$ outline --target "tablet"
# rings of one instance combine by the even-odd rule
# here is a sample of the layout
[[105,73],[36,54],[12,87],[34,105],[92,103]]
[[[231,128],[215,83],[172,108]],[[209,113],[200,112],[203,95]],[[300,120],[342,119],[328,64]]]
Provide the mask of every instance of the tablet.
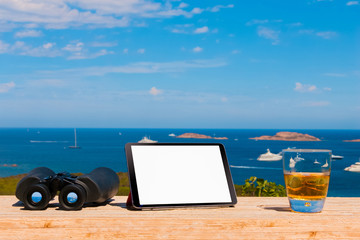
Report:
[[131,194],[133,207],[139,209],[147,208],[168,207],[207,206],[231,206],[237,203],[236,195],[224,147],[222,144],[212,143],[128,143],[125,147],[127,160]]

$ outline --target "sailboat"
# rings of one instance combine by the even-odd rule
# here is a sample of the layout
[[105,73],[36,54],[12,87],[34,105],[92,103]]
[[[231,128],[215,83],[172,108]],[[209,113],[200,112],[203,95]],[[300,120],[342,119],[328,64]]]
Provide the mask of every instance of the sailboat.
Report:
[[75,143],[75,145],[73,146],[69,146],[70,149],[79,149],[82,147],[78,146],[77,145],[77,139],[76,132],[76,128],[74,128]]

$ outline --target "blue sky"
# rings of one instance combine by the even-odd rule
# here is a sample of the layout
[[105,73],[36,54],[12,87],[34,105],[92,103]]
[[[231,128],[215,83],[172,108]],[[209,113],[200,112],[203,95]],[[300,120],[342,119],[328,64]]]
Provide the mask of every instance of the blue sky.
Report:
[[289,128],[360,129],[360,1],[329,1],[210,1],[92,0],[0,0],[0,127],[108,127],[173,128]]

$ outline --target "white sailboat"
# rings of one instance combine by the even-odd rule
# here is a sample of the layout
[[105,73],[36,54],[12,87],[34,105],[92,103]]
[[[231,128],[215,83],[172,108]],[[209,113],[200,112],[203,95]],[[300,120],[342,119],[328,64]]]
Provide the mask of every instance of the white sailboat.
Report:
[[289,166],[290,168],[294,168],[296,163],[294,159],[291,157],[289,162]]
[[74,128],[74,133],[75,141],[75,145],[73,146],[69,146],[70,149],[80,149],[81,147],[77,145],[77,141],[76,128]]
[[329,165],[327,159],[326,162],[323,166],[322,164],[322,168],[327,168]]

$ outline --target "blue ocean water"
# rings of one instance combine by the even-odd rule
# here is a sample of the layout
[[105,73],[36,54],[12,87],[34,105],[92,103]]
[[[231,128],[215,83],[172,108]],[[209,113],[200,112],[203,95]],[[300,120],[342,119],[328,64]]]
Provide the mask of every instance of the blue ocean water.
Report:
[[[218,142],[224,144],[229,162],[232,166],[231,171],[235,184],[243,184],[245,179],[255,176],[279,183],[284,185],[281,161],[273,162],[262,162],[255,160],[259,155],[266,152],[267,147],[275,154],[288,147],[305,148],[331,149],[335,155],[342,155],[345,159],[332,161],[332,169],[328,196],[360,197],[360,173],[344,171],[344,168],[360,160],[360,142],[345,142],[341,140],[360,139],[360,130],[291,130],[297,132],[310,134],[323,140],[318,142],[257,141],[248,138],[266,135],[273,135],[282,130],[228,129],[77,129],[77,140],[82,149],[71,149],[67,147],[74,144],[74,129],[48,129],[42,128],[36,129],[6,128],[0,128],[0,177],[25,173],[36,167],[45,166],[50,168],[57,172],[65,171],[72,172],[89,172],[95,168],[101,166],[109,167],[117,171],[127,171],[124,147],[127,142],[136,142],[145,136],[160,142]],[[171,133],[179,135],[187,132],[191,132],[220,137],[228,137],[228,140],[201,139],[180,139],[168,136]]]

